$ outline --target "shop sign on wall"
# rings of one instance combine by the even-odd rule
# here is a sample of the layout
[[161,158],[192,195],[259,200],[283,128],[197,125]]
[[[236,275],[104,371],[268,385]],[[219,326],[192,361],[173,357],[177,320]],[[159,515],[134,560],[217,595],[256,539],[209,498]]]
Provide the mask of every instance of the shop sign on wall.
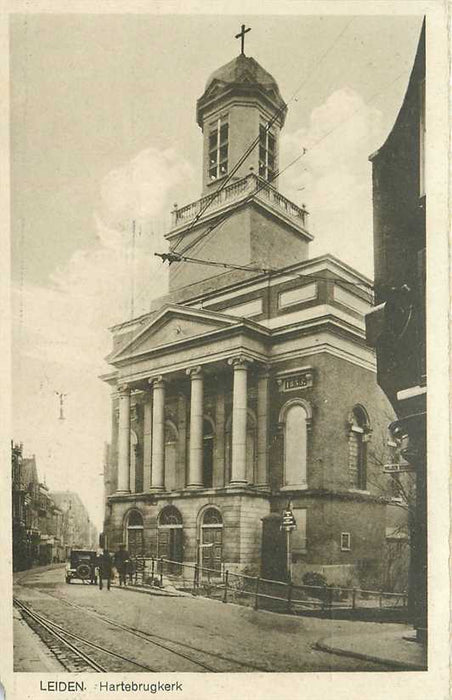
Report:
[[309,370],[304,372],[294,372],[278,378],[277,379],[278,386],[280,391],[286,392],[299,389],[310,388],[313,384],[313,374]]

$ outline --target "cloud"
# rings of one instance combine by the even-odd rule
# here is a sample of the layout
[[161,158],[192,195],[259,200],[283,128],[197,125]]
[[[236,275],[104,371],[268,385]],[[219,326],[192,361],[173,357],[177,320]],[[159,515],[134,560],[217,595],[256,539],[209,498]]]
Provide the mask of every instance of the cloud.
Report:
[[281,138],[281,159],[283,167],[306,149],[306,153],[281,176],[281,188],[288,197],[299,204],[306,203],[310,216],[310,229],[316,239],[311,245],[311,255],[332,253],[367,274],[372,276],[372,196],[371,167],[367,156],[381,144],[381,112],[366,103],[356,91],[345,87],[332,93],[324,103],[313,110],[310,116],[309,125]]
[[[78,491],[100,526],[103,513],[103,489],[101,476],[104,445],[110,434],[109,390],[97,376],[109,369],[103,359],[110,350],[111,337],[107,327],[126,319],[147,312],[151,300],[167,292],[167,269],[153,253],[166,248],[164,233],[168,230],[167,213],[171,207],[172,190],[192,176],[189,164],[174,152],[147,149],[106,176],[100,185],[100,202],[98,211],[93,213],[93,222],[97,235],[97,243],[88,248],[75,251],[67,263],[55,270],[47,286],[23,285],[12,288],[14,365],[13,422],[15,439],[24,443],[26,453],[34,452],[37,456],[40,476],[46,473],[50,488],[71,488]],[[57,391],[65,392],[65,420],[60,422]]]
[[173,149],[167,149],[161,152],[154,148],[150,148],[141,152],[129,162],[116,169],[112,170],[104,179],[101,185],[102,208],[101,215],[105,223],[119,230],[128,229],[133,218],[139,222],[145,222],[157,215],[161,214],[168,200],[169,192],[183,181],[192,178],[193,174],[191,166],[185,161],[181,159]]

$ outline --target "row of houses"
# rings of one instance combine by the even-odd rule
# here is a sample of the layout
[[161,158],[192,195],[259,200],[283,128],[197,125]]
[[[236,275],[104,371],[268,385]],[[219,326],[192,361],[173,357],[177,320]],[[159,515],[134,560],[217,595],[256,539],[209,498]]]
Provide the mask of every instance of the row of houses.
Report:
[[35,456],[23,457],[23,444],[12,444],[12,511],[13,571],[19,571],[38,565],[44,565],[65,561],[69,550],[73,548],[85,548],[92,549],[97,546],[97,531],[90,519],[86,509],[77,493],[68,491],[52,492],[39,478]]

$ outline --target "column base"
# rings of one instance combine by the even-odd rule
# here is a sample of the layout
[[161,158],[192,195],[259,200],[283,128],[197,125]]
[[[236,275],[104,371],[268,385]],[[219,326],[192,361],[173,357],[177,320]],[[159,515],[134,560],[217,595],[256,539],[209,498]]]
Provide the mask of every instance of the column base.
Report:
[[130,489],[118,489],[115,493],[114,495],[130,495],[131,493]]
[[191,490],[197,490],[207,488],[202,484],[188,484],[186,487],[186,489]]
[[226,488],[231,487],[244,487],[249,485],[247,481],[245,480],[233,480],[235,481],[230,481]]
[[155,493],[164,492],[165,489],[164,486],[153,486],[149,488],[149,493]]

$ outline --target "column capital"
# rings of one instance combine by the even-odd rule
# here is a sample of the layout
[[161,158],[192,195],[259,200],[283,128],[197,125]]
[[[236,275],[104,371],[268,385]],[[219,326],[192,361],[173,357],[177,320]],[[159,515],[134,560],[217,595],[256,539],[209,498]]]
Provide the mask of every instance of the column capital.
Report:
[[159,376],[149,378],[148,380],[148,384],[153,388],[162,388],[166,385],[166,381],[163,375],[157,375]]
[[123,383],[124,384],[120,384],[117,386],[117,390],[118,394],[123,395],[130,395],[131,391],[131,388],[129,384]]
[[202,379],[203,375],[203,370],[201,366],[197,366],[186,369],[186,373],[192,380],[201,379]]
[[228,359],[228,364],[231,365],[235,369],[242,369],[247,370],[254,361],[254,360],[245,355],[241,354],[240,355],[234,356]]

